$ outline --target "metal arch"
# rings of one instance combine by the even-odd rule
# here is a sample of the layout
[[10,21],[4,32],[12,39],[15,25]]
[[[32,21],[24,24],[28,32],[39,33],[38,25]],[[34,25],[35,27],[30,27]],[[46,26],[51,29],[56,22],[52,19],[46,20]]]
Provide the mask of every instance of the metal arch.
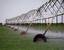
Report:
[[[49,7],[50,5],[55,12],[56,14],[58,11],[62,12],[59,10],[61,7],[64,9],[62,6],[62,4],[60,4],[61,3],[57,0],[49,0],[49,2],[47,2],[44,4],[39,8],[38,7],[38,11],[36,12],[40,12],[42,7],[43,8],[44,8],[45,12],[48,8],[51,13],[52,14],[53,14],[50,9]],[[60,5],[60,8],[59,8],[56,6],[56,2],[58,2]],[[53,7],[54,7],[54,4],[58,10],[56,12]],[[54,3],[52,7],[51,5],[52,1]],[[48,4],[49,4],[49,5],[48,6]],[[44,7],[44,6],[45,6],[46,7]]]
[[[32,20],[34,21],[43,20],[47,19],[54,18],[58,16],[64,15],[64,13],[60,14],[50,17],[41,19]],[[52,23],[49,23],[46,29],[45,28],[45,32],[43,34],[44,36],[50,27]],[[31,22],[26,31],[27,32],[31,26],[32,25],[32,21],[29,22]]]
[[[36,14],[39,12],[41,14],[40,10],[41,11],[41,8],[44,8],[44,10],[47,10],[47,7],[49,9],[48,7],[50,6],[53,1],[53,0],[50,0],[49,2],[47,2],[40,7],[40,8],[39,7]],[[60,15],[63,15],[64,13],[47,18],[43,18],[43,19],[36,19],[36,20],[33,20],[33,21],[37,21],[37,20],[45,20],[45,19],[53,18]],[[26,32],[28,31],[29,27],[32,25],[32,21],[30,21],[31,22],[27,29]],[[48,29],[45,30],[46,33],[46,30],[48,30]],[[22,21],[25,19],[25,16],[24,19]],[[48,6],[47,4],[49,4]],[[54,0],[57,1],[57,0]],[[54,3],[55,6],[55,3]],[[64,1],[64,0],[63,1]],[[45,6],[45,7],[44,6]],[[62,7],[62,6],[61,6]],[[45,8],[46,8],[46,9]],[[51,12],[51,11],[50,11]],[[51,14],[52,14],[52,13]],[[34,15],[35,15],[35,14]]]
[[[54,0],[56,2],[53,2],[53,0],[48,0],[50,1],[48,2],[47,2],[44,4],[39,8],[38,7],[37,14],[40,13],[40,16],[41,14],[40,10],[41,12],[41,8],[46,8],[44,6],[46,5],[47,8],[45,10],[48,8],[51,13],[52,14],[53,14],[49,8],[49,6],[50,6],[52,2],[54,3],[53,6],[55,5],[57,8],[57,6],[55,4],[57,1],[60,2],[58,0]],[[26,32],[27,32],[32,23],[32,21],[29,22],[31,22]],[[57,13],[56,11],[56,13],[55,16],[53,16],[53,18],[57,16],[59,15],[56,15]],[[41,20],[42,19],[37,19],[33,21]],[[51,18],[52,18],[52,17],[48,17]],[[60,9],[56,8],[59,9],[57,11],[59,10]],[[62,15],[61,13],[60,15]],[[44,20],[43,18],[42,20]],[[59,4],[60,4],[61,3],[59,3]],[[48,4],[50,5],[47,5]],[[51,7],[52,7],[52,6],[51,5]],[[47,29],[46,28],[46,30],[47,30]],[[45,30],[45,32],[46,32],[46,31]]]

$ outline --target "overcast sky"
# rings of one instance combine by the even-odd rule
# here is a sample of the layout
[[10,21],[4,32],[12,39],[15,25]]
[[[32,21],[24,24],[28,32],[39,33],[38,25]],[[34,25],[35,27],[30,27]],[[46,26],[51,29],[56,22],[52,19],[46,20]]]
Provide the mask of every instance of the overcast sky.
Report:
[[49,0],[0,0],[0,22],[3,22],[6,18],[10,18],[15,17],[22,14],[27,12],[33,9],[37,9],[38,8],[44,3]]

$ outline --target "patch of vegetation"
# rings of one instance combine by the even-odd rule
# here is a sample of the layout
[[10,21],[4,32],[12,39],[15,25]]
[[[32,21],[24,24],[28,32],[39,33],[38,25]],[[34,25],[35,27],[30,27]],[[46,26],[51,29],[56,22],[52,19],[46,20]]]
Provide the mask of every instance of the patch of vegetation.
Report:
[[[62,23],[53,23],[55,24],[51,24],[50,28],[48,29],[52,31],[57,31],[64,32],[64,24]],[[44,23],[35,23],[37,24],[32,24],[31,28],[32,27],[38,29],[43,29],[41,30],[45,29],[44,30],[46,29],[48,25]]]
[[58,42],[60,43],[51,42],[43,43],[45,42],[35,43],[32,41],[32,38],[22,36],[17,32],[13,32],[15,31],[11,30],[8,28],[4,26],[3,26],[1,27],[0,28],[0,50],[64,50],[64,43]]

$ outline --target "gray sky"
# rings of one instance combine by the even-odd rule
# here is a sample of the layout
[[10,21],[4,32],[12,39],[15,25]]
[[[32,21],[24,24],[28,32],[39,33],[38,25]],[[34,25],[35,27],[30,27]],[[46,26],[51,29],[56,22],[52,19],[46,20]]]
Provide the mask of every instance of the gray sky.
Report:
[[33,9],[37,9],[39,7],[44,3],[49,0],[0,0],[0,22],[4,22],[5,19],[8,18],[16,17],[17,16],[27,12]]

